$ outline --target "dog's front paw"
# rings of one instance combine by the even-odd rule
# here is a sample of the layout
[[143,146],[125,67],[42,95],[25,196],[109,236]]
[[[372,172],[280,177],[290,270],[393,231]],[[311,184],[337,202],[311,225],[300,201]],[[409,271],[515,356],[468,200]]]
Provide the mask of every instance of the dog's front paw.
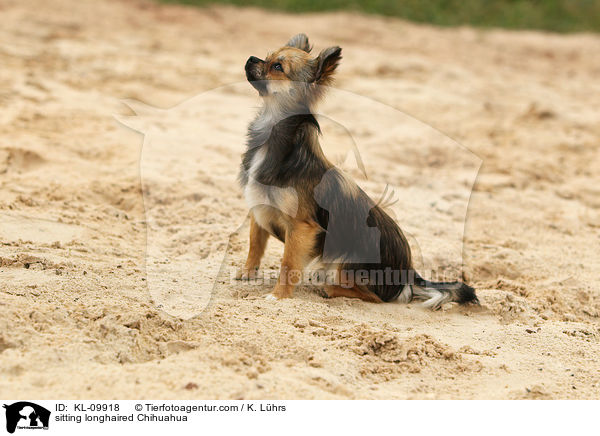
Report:
[[273,299],[278,299],[276,300],[287,298],[291,298],[292,296],[293,291],[293,287],[284,285],[278,283],[274,288],[272,292],[268,295],[273,295]]
[[272,301],[276,301],[278,298],[274,295],[271,293],[270,293],[265,296],[265,300]]
[[250,269],[245,267],[243,267],[238,270],[236,274],[236,280],[252,280],[256,278],[258,274],[258,267]]

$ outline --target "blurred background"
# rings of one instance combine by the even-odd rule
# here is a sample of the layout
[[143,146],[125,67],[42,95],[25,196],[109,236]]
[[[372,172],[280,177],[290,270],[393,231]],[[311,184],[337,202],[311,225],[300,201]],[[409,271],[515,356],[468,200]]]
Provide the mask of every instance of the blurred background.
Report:
[[397,1],[375,0],[333,0],[325,2],[316,0],[161,0],[170,3],[182,3],[201,6],[213,4],[228,4],[242,6],[253,6],[291,12],[315,12],[345,10],[398,17],[413,21],[444,26],[470,25],[481,27],[498,27],[518,29],[533,29],[562,32],[600,31],[600,1],[596,0],[429,0],[403,0]]

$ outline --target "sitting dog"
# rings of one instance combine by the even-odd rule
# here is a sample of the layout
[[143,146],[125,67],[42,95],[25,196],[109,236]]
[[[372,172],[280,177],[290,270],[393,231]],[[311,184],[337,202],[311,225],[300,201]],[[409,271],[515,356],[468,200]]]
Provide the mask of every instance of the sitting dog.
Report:
[[[424,305],[436,309],[446,302],[478,303],[474,288],[460,282],[432,282],[424,279],[413,269],[410,248],[404,235],[394,220],[344,173],[327,160],[319,144],[320,126],[313,114],[315,106],[333,80],[333,75],[341,59],[341,47],[329,47],[315,57],[310,56],[311,47],[305,34],[299,34],[264,60],[253,56],[248,59],[245,68],[247,78],[262,98],[264,105],[249,126],[247,148],[243,156],[239,178],[250,213],[250,242],[247,260],[237,277],[241,279],[255,278],[270,234],[285,244],[278,282],[268,299],[291,298],[299,276],[310,262],[319,261],[328,272],[333,271],[336,279],[325,284],[325,292],[329,297],[344,296],[375,302],[425,300]],[[381,273],[374,279],[372,271],[385,272],[386,280]]]

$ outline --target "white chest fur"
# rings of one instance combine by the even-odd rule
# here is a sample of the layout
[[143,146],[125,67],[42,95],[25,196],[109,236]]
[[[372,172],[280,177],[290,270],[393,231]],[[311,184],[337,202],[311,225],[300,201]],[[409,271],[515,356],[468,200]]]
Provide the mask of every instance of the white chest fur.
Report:
[[289,219],[296,216],[298,209],[298,196],[294,188],[273,186],[263,184],[257,181],[255,176],[263,163],[266,156],[266,147],[262,146],[255,154],[252,160],[248,173],[248,181],[244,190],[244,196],[248,207],[252,212],[257,223],[266,230],[273,233],[273,229],[272,224],[276,224],[280,227],[284,226]]

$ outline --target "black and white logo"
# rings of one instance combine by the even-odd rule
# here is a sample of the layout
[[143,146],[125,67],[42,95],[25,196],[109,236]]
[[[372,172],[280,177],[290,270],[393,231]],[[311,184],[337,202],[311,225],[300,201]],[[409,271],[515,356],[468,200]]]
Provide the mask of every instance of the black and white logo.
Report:
[[34,403],[25,401],[21,401],[8,405],[4,405],[6,416],[6,429],[10,434],[14,433],[16,429],[48,429],[50,416],[51,412],[45,408]]

